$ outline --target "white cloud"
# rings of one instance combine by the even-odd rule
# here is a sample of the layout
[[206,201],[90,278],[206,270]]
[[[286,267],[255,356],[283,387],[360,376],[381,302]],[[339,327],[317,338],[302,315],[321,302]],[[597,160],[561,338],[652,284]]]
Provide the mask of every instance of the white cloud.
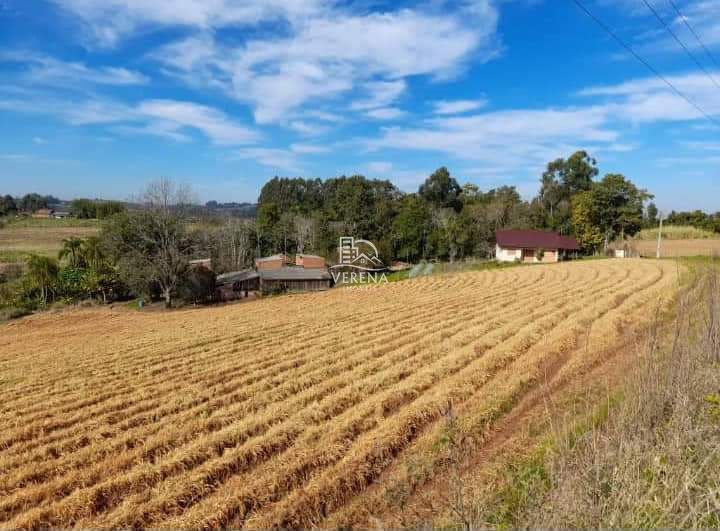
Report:
[[720,142],[700,141],[682,141],[681,144],[686,147],[692,149],[706,151],[720,151]]
[[502,176],[513,177],[515,172],[528,173],[528,166],[540,170],[547,161],[567,154],[591,144],[609,145],[616,142],[620,134],[608,126],[608,111],[601,107],[572,109],[511,110],[483,113],[470,116],[443,117],[431,119],[416,127],[387,127],[380,138],[367,141],[366,146],[372,150],[398,149],[444,153],[459,160],[481,162],[487,167],[504,169]]
[[236,122],[219,110],[191,102],[171,100],[146,100],[134,105],[124,104],[113,100],[99,99],[69,101],[53,99],[38,93],[32,100],[0,99],[0,109],[14,112],[35,113],[54,115],[66,122],[76,126],[97,125],[110,125],[114,131],[124,134],[148,134],[165,137],[178,141],[190,141],[187,131],[193,129],[201,132],[217,145],[238,145],[255,143],[259,138],[259,133]]
[[453,101],[441,100],[433,102],[434,110],[434,114],[445,115],[460,114],[465,112],[474,111],[484,107],[488,104],[486,99],[477,99],[475,100],[455,100]]
[[325,146],[306,144],[295,143],[290,146],[291,151],[302,154],[316,154],[327,153],[331,151],[330,147]]
[[393,170],[393,165],[391,162],[383,161],[374,161],[367,164],[368,171],[375,175],[380,174],[385,174]]
[[200,130],[217,144],[226,145],[254,143],[258,138],[257,133],[232,121],[225,115],[216,109],[193,103],[170,100],[151,100],[142,102],[138,107],[138,111],[141,115],[156,118],[167,123],[175,123],[179,127],[191,127]]
[[15,162],[20,161],[31,160],[33,156],[25,154],[9,153],[4,154],[0,153],[0,160],[14,161]]
[[400,109],[393,107],[388,107],[384,108],[379,108],[370,110],[365,113],[366,116],[372,119],[379,120],[395,120],[405,116],[406,112]]
[[209,29],[234,25],[254,25],[263,21],[294,20],[316,13],[331,2],[323,0],[175,0],[171,2],[138,0],[53,0],[56,4],[80,17],[89,29],[93,38],[99,43],[106,46],[116,45],[120,39],[142,28],[157,26],[185,26]]
[[311,123],[303,120],[293,120],[288,124],[289,128],[293,130],[302,135],[309,136],[317,136],[324,133],[329,129],[325,126]]
[[251,159],[258,163],[275,171],[284,171],[299,174],[303,173],[295,152],[289,150],[273,148],[264,148],[258,147],[256,148],[245,148],[234,152],[235,156],[242,159]]
[[121,86],[126,85],[139,85],[148,83],[149,79],[141,73],[124,68],[107,66],[91,67],[79,62],[65,62],[48,56],[26,52],[5,52],[0,55],[0,62],[10,62],[23,64],[27,68],[20,76],[25,82],[34,85],[58,86],[107,85]]
[[387,106],[392,103],[406,90],[407,86],[405,80],[397,80],[395,81],[378,81],[366,83],[363,88],[369,92],[369,98],[362,100],[357,100],[351,104],[351,109],[356,110],[365,110]]
[[[684,17],[680,17],[669,2],[652,2],[656,10],[665,21],[669,24],[688,49],[697,52],[700,59],[704,61],[708,59],[700,43],[686,26],[685,21],[689,24],[705,46],[717,51],[720,46],[720,0],[688,0],[681,2],[674,0]],[[636,35],[636,39],[640,44],[635,48],[644,54],[650,53],[659,54],[684,54],[684,50],[662,26],[650,31],[644,30]],[[646,19],[652,20],[653,25],[658,23],[644,4],[635,0],[603,0],[602,3],[619,8],[626,14],[642,19],[642,27],[646,28]]]
[[[590,87],[579,92],[580,96],[593,97],[605,97],[607,105],[619,119],[642,123],[661,121],[676,121],[705,119],[702,113],[693,105],[677,94],[661,80],[656,78],[641,78],[614,85]],[[668,81],[710,116],[720,116],[720,92],[711,80],[702,73],[693,72],[679,75],[667,76]]]
[[238,45],[228,45],[205,32],[166,46],[150,55],[170,72],[191,84],[220,88],[235,99],[249,103],[253,107],[257,123],[281,122],[294,111],[311,102],[336,100],[340,95],[355,96],[354,110],[388,107],[406,89],[408,77],[423,75],[438,79],[447,79],[459,73],[468,61],[487,61],[497,55],[495,36],[498,14],[491,0],[475,0],[441,12],[417,8],[373,13],[354,13],[350,8],[326,5],[324,10],[306,10],[301,18],[290,18],[287,35],[280,37],[254,37]]

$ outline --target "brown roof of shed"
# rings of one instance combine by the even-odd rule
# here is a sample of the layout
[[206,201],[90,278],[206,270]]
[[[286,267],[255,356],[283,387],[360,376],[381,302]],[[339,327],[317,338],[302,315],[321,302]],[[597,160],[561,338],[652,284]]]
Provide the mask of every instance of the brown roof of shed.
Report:
[[537,248],[552,249],[575,250],[579,249],[577,242],[574,238],[564,236],[551,232],[536,230],[498,230],[496,233],[496,241],[501,247],[512,248]]
[[277,254],[272,256],[256,258],[254,262],[263,262],[272,261],[283,260],[283,261],[287,260],[287,257],[283,254]]

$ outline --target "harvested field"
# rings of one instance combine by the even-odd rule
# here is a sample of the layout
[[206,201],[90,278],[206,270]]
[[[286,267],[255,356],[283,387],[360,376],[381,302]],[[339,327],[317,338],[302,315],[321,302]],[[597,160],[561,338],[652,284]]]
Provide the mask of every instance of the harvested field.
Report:
[[[661,256],[664,258],[689,257],[696,256],[720,256],[720,239],[687,239],[685,240],[663,240],[661,247]],[[641,257],[656,257],[657,241],[646,240],[644,241],[633,241],[631,245]]]
[[[603,356],[629,332],[652,320],[656,309],[675,293],[677,264],[661,261],[605,260],[428,277],[378,286],[272,298],[248,304],[153,314],[106,308],[39,315],[0,326],[0,527],[246,527],[250,528],[370,525],[392,504],[433,479],[434,469],[441,466],[448,417],[456,419],[457,436],[481,450],[486,432],[549,378],[567,377],[603,362]],[[398,485],[399,469],[417,463],[411,485]]]
[[[56,257],[62,246],[62,240],[73,236],[82,238],[97,235],[99,229],[96,223],[73,224],[60,220],[31,220],[39,223],[31,224],[29,219],[27,223],[12,223],[0,229],[0,262],[12,262],[21,261],[28,253],[34,253]],[[54,227],[51,222],[57,223]]]

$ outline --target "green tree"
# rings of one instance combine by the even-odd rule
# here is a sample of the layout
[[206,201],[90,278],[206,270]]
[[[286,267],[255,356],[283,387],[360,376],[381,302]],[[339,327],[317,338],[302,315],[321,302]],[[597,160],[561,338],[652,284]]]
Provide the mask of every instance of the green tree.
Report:
[[601,246],[604,240],[604,236],[599,226],[598,213],[595,208],[594,197],[592,191],[585,191],[577,194],[573,197],[572,204],[572,221],[573,231],[580,247],[589,252],[596,252]]
[[571,210],[570,206],[574,195],[581,192],[590,190],[593,183],[593,178],[599,174],[596,165],[596,160],[588,155],[586,151],[578,151],[566,159],[557,159],[549,163],[541,178],[541,188],[538,196],[539,202],[546,213],[544,225],[565,234],[570,231],[571,219]]
[[432,174],[426,180],[419,188],[419,195],[427,202],[438,208],[452,208],[458,211],[461,207],[460,197],[463,191],[455,179],[450,174],[446,167],[441,167]]
[[84,267],[82,251],[84,241],[82,239],[77,237],[70,237],[62,240],[62,247],[58,255],[59,260],[68,258],[70,266],[74,268]]
[[608,174],[599,182],[594,184],[592,189],[593,201],[599,226],[604,235],[604,244],[606,249],[611,240],[618,237],[631,236],[635,234],[642,228],[644,205],[645,201],[654,197],[645,190],[637,188],[632,182],[620,174]]
[[39,209],[48,208],[49,204],[48,197],[40,195],[36,193],[27,194],[21,198],[18,205],[21,210],[28,212],[34,212]]
[[155,286],[159,291],[167,308],[172,307],[172,302],[177,288],[189,269],[189,261],[193,251],[192,241],[186,230],[188,208],[192,200],[190,191],[167,179],[161,179],[148,185],[141,199],[143,208],[135,212],[129,212],[115,216],[106,223],[101,236],[110,256],[118,266],[121,277],[126,284],[145,293],[152,293]]
[[424,201],[414,193],[403,198],[399,212],[393,223],[393,234],[395,245],[395,255],[407,261],[413,261],[426,256],[426,245],[430,227],[430,213]]
[[79,219],[95,219],[97,215],[96,203],[89,199],[79,198],[81,199],[74,199],[70,204],[69,211],[72,216]]
[[99,236],[90,236],[82,241],[79,254],[79,261],[92,269],[100,270],[107,266],[107,258],[102,241]]
[[27,278],[35,288],[39,289],[41,302],[46,305],[57,281],[59,271],[59,267],[57,261],[49,257],[33,254],[27,260]]
[[17,212],[17,207],[16,203],[14,199],[11,195],[7,195],[3,196],[0,196],[0,216],[6,216],[14,214]]
[[658,223],[658,218],[659,212],[657,207],[653,201],[647,206],[646,213],[646,221],[645,225],[648,227],[655,227]]
[[126,209],[125,205],[121,202],[117,201],[99,201],[95,203],[96,214],[95,214],[98,219],[106,219],[114,215],[124,212]]

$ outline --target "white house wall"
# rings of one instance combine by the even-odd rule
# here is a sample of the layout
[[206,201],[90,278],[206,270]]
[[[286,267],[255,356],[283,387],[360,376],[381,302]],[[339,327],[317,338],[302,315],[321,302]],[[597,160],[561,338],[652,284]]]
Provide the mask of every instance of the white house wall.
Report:
[[522,260],[522,249],[511,249],[503,248],[496,244],[496,260],[504,262],[513,262],[517,260]]

